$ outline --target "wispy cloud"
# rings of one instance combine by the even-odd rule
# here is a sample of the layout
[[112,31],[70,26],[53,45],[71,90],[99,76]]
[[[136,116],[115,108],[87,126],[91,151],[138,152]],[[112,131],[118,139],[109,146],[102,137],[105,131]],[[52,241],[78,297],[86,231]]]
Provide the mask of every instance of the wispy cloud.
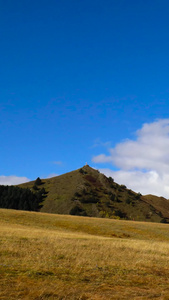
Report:
[[58,174],[54,173],[49,174],[46,178],[50,178],[58,176]]
[[52,163],[56,165],[62,165],[62,161],[53,161]]
[[142,193],[153,193],[158,195],[162,195],[169,198],[169,119],[161,119],[151,123],[144,124],[142,128],[136,132],[136,140],[126,140],[109,149],[109,155],[101,154],[92,158],[94,163],[110,163],[119,168],[119,171],[113,171],[109,169],[103,170],[107,174],[111,174],[117,182],[126,184],[129,187]]
[[30,181],[31,180],[26,177],[19,177],[14,175],[8,176],[2,176],[4,175],[0,176],[0,185],[15,185],[23,183]]
[[107,147],[105,148],[110,147],[111,143],[110,141],[106,142],[102,142],[100,138],[96,138],[98,139],[95,139],[93,145],[92,144],[91,148],[102,147]]

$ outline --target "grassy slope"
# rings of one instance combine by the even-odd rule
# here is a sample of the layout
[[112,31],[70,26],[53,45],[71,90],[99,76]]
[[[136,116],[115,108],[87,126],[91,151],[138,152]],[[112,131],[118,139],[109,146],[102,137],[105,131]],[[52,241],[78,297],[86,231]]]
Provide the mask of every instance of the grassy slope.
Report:
[[168,266],[169,244],[169,225],[159,224],[116,220],[48,214],[6,210],[0,209],[0,299],[6,300],[21,299],[32,299],[36,300],[51,299],[144,299],[169,299],[169,271]]
[[169,200],[165,199],[164,197],[160,197],[153,195],[147,195],[143,197],[143,200],[154,207],[157,211],[161,211],[162,215],[166,217],[167,218],[169,218]]
[[[84,173],[80,173],[80,169],[49,179],[43,180],[43,186],[48,193],[43,205],[41,212],[68,214],[74,206],[80,207],[81,211],[89,216],[100,217],[123,218],[134,220],[157,222],[160,222],[163,217],[169,218],[169,203],[166,199],[154,196],[143,196],[138,199],[138,194],[114,182],[110,182],[108,178],[102,174],[88,166],[84,166],[83,169]],[[34,182],[28,182],[19,186],[32,188]],[[115,195],[115,199],[111,201],[111,193]],[[119,214],[122,213],[122,216]]]

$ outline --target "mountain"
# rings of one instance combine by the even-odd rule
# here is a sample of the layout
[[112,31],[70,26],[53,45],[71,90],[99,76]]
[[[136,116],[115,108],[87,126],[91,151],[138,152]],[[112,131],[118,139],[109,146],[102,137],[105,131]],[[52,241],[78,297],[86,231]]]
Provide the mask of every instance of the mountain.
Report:
[[44,195],[44,200],[42,204],[41,212],[63,214],[67,214],[84,216],[99,217],[113,218],[133,220],[157,222],[169,222],[169,202],[166,198],[150,195],[144,196],[129,189],[127,189],[125,185],[120,185],[114,182],[113,178],[107,177],[103,174],[87,165],[86,165],[79,169],[56,177],[48,179],[42,179],[37,185],[37,180],[18,185],[23,188],[28,188],[32,190],[41,190],[43,187]]

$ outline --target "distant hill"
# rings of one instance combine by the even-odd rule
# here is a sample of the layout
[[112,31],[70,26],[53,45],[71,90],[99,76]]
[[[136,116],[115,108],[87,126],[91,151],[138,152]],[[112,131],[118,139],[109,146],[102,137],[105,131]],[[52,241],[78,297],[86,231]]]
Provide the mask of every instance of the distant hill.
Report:
[[82,216],[101,217],[143,221],[160,222],[169,222],[169,202],[166,198],[150,195],[144,196],[131,190],[126,188],[126,186],[115,183],[112,177],[107,177],[103,174],[87,165],[86,165],[79,169],[56,177],[48,179],[43,179],[39,182],[40,179],[19,185],[21,188],[28,188],[32,190],[41,190],[43,187],[44,196],[44,200],[42,204],[41,212],[77,215]]

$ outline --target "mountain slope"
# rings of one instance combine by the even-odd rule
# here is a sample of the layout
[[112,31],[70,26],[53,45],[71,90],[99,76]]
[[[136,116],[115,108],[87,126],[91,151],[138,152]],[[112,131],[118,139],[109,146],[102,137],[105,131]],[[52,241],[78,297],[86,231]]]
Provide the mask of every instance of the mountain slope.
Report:
[[[116,184],[111,177],[108,178],[103,174],[87,165],[82,168],[50,179],[42,179],[42,185],[36,187],[39,189],[43,187],[47,193],[41,209],[42,212],[77,215],[86,216],[103,217],[123,219],[158,222],[163,221],[166,222],[169,217],[169,202],[164,198],[151,195],[143,196],[139,193],[136,193],[122,185]],[[27,187],[32,189],[36,181],[31,182],[20,185],[22,188]]]

